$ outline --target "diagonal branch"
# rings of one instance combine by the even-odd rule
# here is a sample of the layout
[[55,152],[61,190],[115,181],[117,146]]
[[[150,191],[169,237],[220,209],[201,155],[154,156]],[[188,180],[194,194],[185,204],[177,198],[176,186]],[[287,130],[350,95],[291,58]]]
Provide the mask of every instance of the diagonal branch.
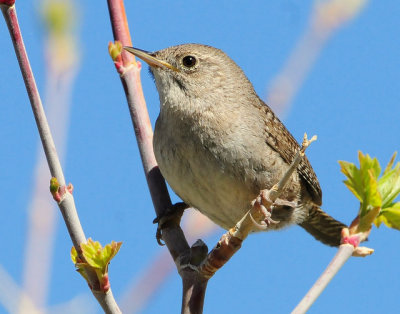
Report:
[[[121,51],[123,46],[131,46],[131,41],[124,6],[122,0],[108,0],[108,4],[115,45],[110,43],[109,50],[121,79],[124,89],[141,157],[146,178],[157,217],[164,216],[165,211],[172,206],[172,205],[165,181],[161,174],[156,162],[152,145],[153,132],[151,126],[149,117],[142,90],[140,78],[141,63],[136,61],[133,55],[129,54],[125,51]],[[163,226],[162,237],[171,255],[177,266],[183,282],[182,313],[201,313],[203,308],[205,292],[208,279],[201,276],[197,271],[190,267],[189,268],[181,267],[181,265],[191,261],[191,249],[188,244],[183,232],[178,223],[168,223]]]
[[[146,178],[149,188],[153,203],[157,216],[162,216],[165,210],[171,207],[172,205],[165,181],[160,172],[155,159],[152,143],[153,133],[142,89],[140,77],[141,63],[135,60],[133,55],[123,50],[119,50],[118,56],[114,61],[122,82],[127,99],[129,109],[136,136]],[[131,45],[131,41],[123,3],[123,0],[108,0],[110,18],[115,41],[121,42],[122,46],[127,45]],[[189,251],[189,246],[179,225],[172,224],[163,228],[163,239],[167,246],[174,260],[176,260],[181,253]]]
[[342,242],[337,252],[325,270],[307,293],[292,312],[292,314],[299,314],[306,313],[308,310],[327,286],[340,269],[351,256],[360,257],[365,257],[372,254],[374,250],[366,247],[360,247],[359,244],[367,239],[370,231],[353,234],[350,233],[348,228],[344,228],[342,231]]
[[[39,94],[34,77],[25,48],[17,17],[14,1],[6,1],[2,0],[0,4],[1,9],[9,30],[24,81],[27,91],[36,123],[51,175],[58,181],[60,188],[63,192],[62,198],[58,200],[58,204],[74,246],[77,252],[81,252],[80,244],[86,242],[86,238],[77,213],[73,196],[65,185],[65,179],[56,149]],[[88,271],[87,274],[91,287],[92,292],[100,304],[107,313],[121,313],[113,297],[111,289],[106,292],[100,292],[100,284],[94,271]],[[83,256],[80,256],[83,261]]]
[[[207,257],[202,263],[199,268],[199,272],[203,274],[207,278],[211,278],[241,247],[242,243],[244,240],[254,228],[255,221],[263,219],[257,209],[253,206],[236,225],[223,235],[217,245],[212,250]],[[306,134],[305,133],[301,148],[295,156],[291,164],[279,182],[272,187],[268,192],[268,198],[272,203],[279,197],[292,174],[296,170],[298,165],[305,154],[305,150],[312,142],[316,140],[316,136],[313,136],[309,141]]]

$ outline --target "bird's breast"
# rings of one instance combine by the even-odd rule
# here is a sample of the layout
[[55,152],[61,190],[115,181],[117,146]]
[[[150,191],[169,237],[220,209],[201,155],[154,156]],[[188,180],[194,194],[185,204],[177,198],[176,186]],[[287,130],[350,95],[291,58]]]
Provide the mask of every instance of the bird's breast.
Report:
[[236,174],[231,171],[229,163],[221,161],[216,154],[214,144],[210,142],[188,125],[184,123],[166,121],[160,116],[156,124],[154,136],[154,152],[161,171],[170,186],[183,201],[199,210],[220,226],[227,229],[235,225],[237,217],[241,217],[249,207],[251,197],[248,187],[241,183]]
[[[161,112],[156,124],[154,136],[154,152],[161,171],[166,180],[179,197],[189,205],[196,208],[220,226],[226,229],[233,227],[243,216],[248,211],[251,202],[263,188],[270,188],[280,178],[287,166],[274,150],[269,149],[262,138],[262,134],[256,135],[251,131],[252,125],[244,126],[242,122],[235,126],[232,118],[230,125],[222,126],[215,117],[211,117],[212,122],[208,121],[207,113],[198,117],[194,121],[191,117],[187,119]],[[240,137],[234,131],[241,127],[240,134],[246,134]],[[295,198],[298,192],[294,190],[291,201]],[[260,153],[260,147],[266,148]]]

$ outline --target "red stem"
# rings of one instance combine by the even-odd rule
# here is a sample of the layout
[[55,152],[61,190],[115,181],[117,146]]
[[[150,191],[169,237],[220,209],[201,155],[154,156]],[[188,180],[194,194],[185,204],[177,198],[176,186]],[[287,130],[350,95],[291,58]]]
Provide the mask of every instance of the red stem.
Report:
[[[113,35],[115,41],[119,41],[125,46],[132,46],[131,36],[130,35],[128,23],[125,11],[123,0],[107,0],[108,4],[111,23],[112,27]],[[124,50],[122,52],[123,65],[126,66],[132,63],[135,63],[135,57],[130,53]],[[144,97],[143,100],[144,103]]]
[[[157,216],[161,216],[164,211],[172,205],[165,181],[160,172],[155,159],[152,144],[153,133],[141,86],[140,75],[141,64],[135,61],[133,55],[129,55],[124,51],[122,54],[122,61],[124,69],[121,79],[125,92],[132,121],[147,181]],[[203,309],[204,299],[207,283],[207,279],[190,269],[180,269],[181,261],[190,256],[190,249],[182,230],[178,224],[169,224],[167,227],[163,228],[162,237],[167,246],[172,257],[178,266],[178,270],[182,278],[183,282],[182,313],[202,313]],[[124,6],[122,0],[108,0],[109,12],[115,40],[119,40],[123,46],[132,46]]]
[[65,180],[51,133],[49,128],[40,97],[25,48],[18,22],[15,6],[8,7],[2,6],[2,10],[8,27],[22,74],[35,118],[39,133],[43,146],[48,163],[51,175],[56,178],[61,185],[65,185]]
[[[143,165],[146,178],[157,216],[160,216],[164,210],[172,205],[165,181],[158,168],[155,158],[152,145],[153,133],[150,120],[143,93],[140,77],[141,63],[136,61],[133,55],[123,50],[122,55],[122,62],[127,71],[120,77],[124,88],[133,125]],[[108,0],[109,11],[112,28],[115,41],[120,41],[124,47],[132,45],[124,7],[122,0]]]

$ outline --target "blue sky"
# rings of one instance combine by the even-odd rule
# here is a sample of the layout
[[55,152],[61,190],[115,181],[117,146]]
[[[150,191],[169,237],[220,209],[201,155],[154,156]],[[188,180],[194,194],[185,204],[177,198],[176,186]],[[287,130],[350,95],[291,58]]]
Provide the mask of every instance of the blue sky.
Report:
[[[73,88],[65,165],[65,178],[75,186],[74,194],[82,224],[87,235],[104,244],[112,240],[123,241],[122,249],[110,266],[111,285],[118,300],[129,284],[163,248],[159,247],[154,238],[156,227],[151,223],[155,216],[145,181],[122,87],[107,52],[107,42],[113,39],[105,0],[79,2],[79,22],[75,30],[79,36],[80,66]],[[400,42],[398,36],[400,8],[396,0],[369,1],[357,17],[335,32],[318,57],[284,119],[284,123],[299,141],[304,132],[318,135],[318,141],[309,148],[307,154],[319,179],[323,192],[323,208],[337,219],[350,224],[358,209],[358,203],[344,185],[337,160],[357,162],[357,150],[377,157],[384,166],[394,151],[399,150],[400,86]],[[162,2],[126,1],[126,9],[134,45],[145,50],[157,50],[173,45],[190,42],[208,44],[222,49],[242,67],[261,97],[265,99],[268,85],[279,72],[307,26],[314,1],[283,0],[279,1],[178,1]],[[287,313],[295,306],[333,257],[336,251],[317,242],[300,228],[295,226],[280,232],[251,235],[241,249],[208,284],[204,313]],[[27,209],[33,194],[34,166],[37,160],[38,138],[31,110],[5,23],[0,22],[0,198],[2,253],[0,263],[18,284],[22,284],[27,222]],[[377,251],[366,259],[351,259],[338,274],[311,309],[309,313],[396,313],[400,307],[399,232],[382,227],[374,228],[366,245]],[[75,271],[69,256],[71,243],[58,211],[58,219],[48,304],[53,305],[66,302],[78,295],[87,295],[91,304],[84,313],[100,312],[84,282]],[[40,92],[45,88],[44,31],[37,13],[38,1],[17,1],[18,14],[26,46]],[[164,284],[143,313],[178,313],[180,308],[181,284],[179,277],[175,271]],[[151,119],[154,124],[159,108],[157,92],[145,67],[141,77]],[[205,241],[212,248],[223,230]]]

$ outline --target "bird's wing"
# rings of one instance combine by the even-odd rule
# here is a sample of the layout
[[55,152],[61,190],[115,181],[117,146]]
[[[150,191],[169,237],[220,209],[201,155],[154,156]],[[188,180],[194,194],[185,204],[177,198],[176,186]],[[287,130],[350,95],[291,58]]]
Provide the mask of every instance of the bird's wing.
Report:
[[[298,143],[278,118],[264,102],[261,110],[263,110],[266,117],[265,121],[266,125],[266,143],[280,154],[285,161],[289,164],[293,161],[294,157],[300,148]],[[313,201],[317,205],[322,205],[322,192],[316,175],[306,156],[304,156],[300,162],[298,169],[301,177],[306,184],[307,189],[311,196]]]

